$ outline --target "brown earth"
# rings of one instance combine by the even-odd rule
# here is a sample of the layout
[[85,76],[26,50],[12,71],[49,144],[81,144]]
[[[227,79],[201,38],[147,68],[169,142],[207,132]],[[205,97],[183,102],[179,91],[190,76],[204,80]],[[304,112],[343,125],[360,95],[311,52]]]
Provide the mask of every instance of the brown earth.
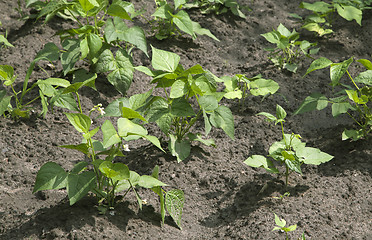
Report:
[[[281,71],[272,66],[263,48],[270,46],[260,34],[270,31],[280,23],[290,28],[300,26],[289,18],[289,13],[305,14],[298,6],[300,1],[277,0],[251,1],[246,0],[239,3],[249,6],[254,11],[246,12],[247,19],[241,19],[231,14],[217,15],[201,15],[198,10],[189,11],[191,17],[218,37],[220,43],[203,36],[193,41],[188,37],[158,41],[152,37],[146,22],[139,18],[134,22],[147,30],[149,43],[158,48],[175,52],[181,56],[181,62],[185,67],[199,64],[218,76],[244,74],[250,77],[260,74],[279,82],[280,92],[262,101],[257,97],[247,97],[244,107],[233,101],[224,101],[232,110],[235,117],[235,140],[231,140],[221,130],[213,130],[210,136],[216,139],[217,148],[195,144],[188,159],[178,164],[170,154],[163,153],[150,145],[142,142],[130,146],[132,150],[123,161],[132,169],[142,174],[148,174],[155,165],[160,165],[160,179],[173,187],[184,190],[186,199],[182,219],[183,230],[178,229],[171,218],[167,217],[165,227],[160,225],[161,218],[157,197],[150,191],[140,190],[141,196],[149,202],[140,212],[132,194],[119,202],[112,214],[100,215],[93,198],[87,197],[70,207],[64,190],[43,192],[31,194],[37,171],[46,162],[53,161],[69,169],[84,156],[72,150],[62,149],[59,145],[80,143],[81,137],[68,122],[61,109],[49,113],[45,119],[35,117],[17,122],[10,119],[0,118],[0,239],[220,239],[285,239],[284,233],[272,232],[275,212],[289,224],[297,224],[297,230],[290,234],[291,239],[296,239],[304,232],[307,239],[372,239],[372,166],[371,139],[350,142],[340,140],[343,128],[352,126],[352,121],[346,117],[333,118],[329,109],[322,111],[287,117],[286,131],[300,134],[309,145],[335,156],[332,161],[318,166],[303,166],[303,176],[291,175],[288,189],[284,188],[283,180],[267,173],[262,169],[253,169],[242,162],[251,154],[266,154],[270,145],[280,139],[280,129],[254,114],[263,111],[274,113],[276,104],[280,104],[291,114],[305,97],[316,91],[330,95],[328,70],[318,71],[302,78],[311,60],[305,59],[298,73],[294,74]],[[3,25],[0,32],[9,31],[8,39],[15,47],[0,50],[0,64],[12,65],[18,75],[18,88],[22,85],[28,66],[39,50],[50,41],[60,44],[54,32],[72,24],[58,18],[45,25],[40,21],[21,21],[16,10],[17,1],[0,0],[0,20]],[[316,38],[308,32],[300,30],[303,38],[320,45],[318,57],[323,56],[337,62],[351,57],[371,59],[372,13],[370,9],[364,12],[362,26],[337,17],[333,27],[335,33],[328,37]],[[98,93],[88,89],[82,91],[83,106],[87,111],[96,104],[101,103],[105,106],[120,96],[101,78],[97,80]],[[137,73],[127,96],[150,89],[149,78]],[[147,17],[155,10],[153,1],[138,0],[133,2],[138,9],[144,5]],[[135,50],[134,63],[146,65],[151,61]],[[32,75],[31,82],[46,76],[39,68]],[[155,126],[149,125],[149,131],[153,134],[161,134]],[[283,200],[275,199],[287,191],[291,194]],[[35,112],[40,111],[40,103],[35,103]],[[268,188],[260,194],[258,193],[267,182]],[[352,74],[356,74],[359,70],[353,67]],[[48,73],[52,75],[56,72],[49,68]]]

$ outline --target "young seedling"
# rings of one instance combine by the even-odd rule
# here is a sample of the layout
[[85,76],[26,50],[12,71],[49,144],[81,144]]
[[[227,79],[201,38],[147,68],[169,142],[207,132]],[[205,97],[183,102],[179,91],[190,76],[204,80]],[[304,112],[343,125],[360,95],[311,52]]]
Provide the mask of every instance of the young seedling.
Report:
[[[340,87],[343,89],[336,93],[334,97],[329,98],[319,93],[314,93],[305,99],[300,106],[293,114],[299,114],[314,110],[321,110],[327,107],[331,102],[332,108],[332,115],[336,117],[342,114],[348,114],[358,126],[358,129],[345,129],[342,135],[342,140],[351,139],[355,141],[362,138],[367,138],[369,133],[372,131],[372,112],[369,104],[372,100],[372,63],[366,59],[361,59],[357,61],[363,65],[367,70],[360,73],[357,77],[353,78],[348,69],[353,61],[353,58],[351,58],[339,63],[334,63],[328,59],[323,57],[313,61],[305,75],[309,74],[313,71],[329,67],[330,69],[331,87]],[[351,83],[351,85],[341,82],[342,77],[346,74]]]
[[200,8],[202,14],[207,14],[214,13],[218,15],[230,11],[235,15],[241,18],[246,19],[246,17],[242,11],[240,10],[243,9],[243,8],[250,11],[252,10],[248,7],[243,7],[239,5],[237,1],[233,0],[194,0],[186,4],[184,4],[184,8],[188,9],[195,8]]
[[154,21],[156,26],[152,27],[155,32],[155,37],[160,40],[166,39],[174,35],[181,35],[180,32],[181,31],[190,35],[194,39],[196,39],[197,35],[205,35],[217,41],[219,41],[209,30],[201,27],[199,23],[192,21],[190,17],[187,12],[181,9],[186,0],[175,0],[173,5],[168,4],[166,0],[154,0],[157,7],[156,11],[152,15],[153,21],[149,21],[152,25]]
[[[7,40],[8,34],[7,36],[7,31],[5,31],[5,35],[1,34],[0,35],[0,49],[8,47],[15,47]],[[2,25],[1,20],[0,22],[0,28]]]
[[[296,230],[297,226],[297,224],[289,226],[290,227],[285,227],[286,225],[286,221],[284,219],[280,219],[274,212],[275,219],[275,223],[276,225],[272,231],[281,231],[285,232],[286,238],[284,239],[289,240],[288,235],[288,233]],[[304,233],[303,233],[300,239],[302,240],[306,240]]]
[[268,156],[274,160],[275,162],[285,166],[285,173],[280,173],[279,169],[275,167],[275,165],[273,161],[261,155],[254,155],[246,159],[244,163],[252,167],[261,167],[272,173],[285,176],[285,185],[288,186],[288,178],[291,172],[296,172],[302,175],[301,166],[303,164],[309,164],[318,165],[329,161],[334,157],[315,148],[305,147],[306,143],[301,142],[300,135],[294,134],[284,134],[284,120],[287,114],[283,108],[279,105],[276,106],[276,116],[269,113],[263,112],[256,114],[265,116],[269,122],[274,122],[276,126],[280,122],[282,135],[282,140],[271,145]]
[[[176,189],[166,192],[163,188],[166,184],[158,180],[159,168],[155,167],[151,176],[147,175],[140,175],[134,171],[130,171],[126,164],[119,162],[115,162],[115,158],[124,156],[122,152],[128,150],[128,142],[141,138],[146,139],[162,150],[159,140],[154,136],[149,135],[146,129],[142,126],[134,122],[123,116],[130,116],[139,120],[146,121],[138,112],[127,108],[121,108],[122,116],[117,121],[117,131],[110,120],[106,120],[101,127],[90,129],[92,121],[91,117],[80,113],[65,113],[68,119],[78,132],[82,133],[83,138],[82,143],[75,145],[65,145],[60,147],[77,150],[85,154],[90,161],[82,161],[77,163],[71,171],[65,171],[59,164],[52,162],[48,162],[41,167],[37,175],[33,192],[44,190],[59,189],[66,188],[71,206],[90,192],[95,195],[99,204],[99,208],[102,213],[115,206],[115,196],[120,192],[124,192],[124,197],[130,191],[134,192],[138,202],[139,208],[142,209],[142,200],[135,187],[141,187],[153,190],[160,197],[160,202],[162,221],[164,223],[166,209],[179,227],[181,228],[181,218],[184,201],[184,196],[183,191]],[[103,142],[93,138],[100,129],[103,135]],[[100,114],[104,114],[104,110],[98,105],[88,114],[90,115],[92,111],[97,110]],[[99,156],[105,156],[102,160]]]
[[316,54],[319,50],[319,48],[311,48],[317,45],[316,43],[311,43],[305,40],[301,41],[298,41],[300,34],[294,30],[291,33],[284,25],[280,24],[277,28],[278,29],[261,35],[270,43],[276,44],[276,48],[266,48],[265,50],[270,52],[269,59],[277,66],[281,69],[286,69],[291,72],[296,72],[298,68],[299,64],[299,59],[303,56],[313,58],[310,56]]

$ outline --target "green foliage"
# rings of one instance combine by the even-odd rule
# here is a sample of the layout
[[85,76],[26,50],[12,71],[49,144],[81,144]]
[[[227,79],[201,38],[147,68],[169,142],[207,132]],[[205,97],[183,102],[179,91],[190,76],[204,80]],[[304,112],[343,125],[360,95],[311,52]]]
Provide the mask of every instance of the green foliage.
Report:
[[231,77],[226,76],[221,78],[225,86],[224,93],[225,91],[224,97],[228,99],[238,99],[242,101],[247,98],[249,94],[256,96],[267,96],[275,93],[279,89],[279,85],[274,80],[262,78],[262,75],[260,74],[251,78],[249,78],[244,75],[240,74],[236,74],[235,76]]
[[235,15],[240,17],[244,19],[246,19],[246,17],[242,11],[241,10],[242,8],[246,9],[250,11],[251,9],[247,7],[243,7],[239,5],[237,1],[233,0],[191,0],[187,3],[182,6],[187,9],[192,8],[200,8],[202,13],[203,14],[216,13],[217,15],[225,13],[229,11],[230,11]]
[[[276,124],[280,123],[282,132],[282,140],[271,145],[268,156],[281,165],[285,165],[286,170],[284,174],[286,179],[285,182],[286,187],[288,184],[288,177],[290,173],[295,172],[302,174],[301,167],[302,164],[307,164],[318,165],[329,161],[334,157],[315,148],[306,147],[306,143],[301,142],[300,135],[294,134],[284,134],[284,120],[287,114],[281,106],[277,105],[276,110],[276,116],[269,113],[262,112],[257,115],[262,115],[266,117],[269,122],[274,122]],[[276,168],[273,161],[261,155],[253,155],[245,160],[244,163],[252,167],[261,167],[265,169],[270,173],[281,174],[278,168]]]
[[276,44],[276,48],[266,48],[265,50],[270,52],[269,59],[277,66],[282,69],[286,69],[291,72],[296,72],[298,68],[299,63],[299,59],[304,56],[311,58],[311,55],[316,54],[319,50],[319,48],[311,48],[317,45],[316,43],[311,43],[305,40],[301,41],[298,41],[300,34],[294,30],[291,33],[284,25],[280,24],[277,28],[278,29],[261,35],[269,42],[273,44]]
[[[7,39],[7,32],[6,30],[5,35],[1,34],[0,35],[0,49],[8,47],[14,47]],[[1,20],[0,22],[0,28],[2,25]]]
[[[153,190],[160,198],[163,224],[165,217],[165,207],[171,216],[181,229],[181,218],[184,199],[183,192],[177,189],[166,192],[162,187],[168,186],[166,184],[158,180],[159,169],[157,165],[154,169],[152,176],[144,175],[141,176],[133,171],[129,170],[128,166],[120,162],[114,162],[115,157],[124,157],[122,151],[129,151],[127,143],[140,138],[146,139],[162,150],[159,140],[155,137],[148,134],[147,130],[141,125],[135,123],[127,118],[122,117],[117,120],[117,125],[116,129],[110,120],[106,120],[101,126],[91,130],[91,117],[80,113],[66,113],[67,118],[77,131],[82,133],[83,138],[82,143],[75,145],[65,145],[60,147],[78,150],[86,155],[91,161],[82,161],[77,163],[72,170],[66,171],[60,166],[53,162],[48,162],[41,167],[37,175],[33,192],[46,190],[66,188],[71,206],[90,192],[96,195],[102,213],[114,207],[116,194],[125,190],[125,196],[131,189],[135,194],[140,208],[142,209],[142,200],[135,188],[141,187]],[[103,136],[103,142],[93,138],[99,131],[101,129]],[[101,106],[96,106],[89,112],[96,110],[103,114],[105,114]],[[138,119],[144,119],[137,111]],[[123,115],[127,108],[122,107]],[[104,156],[103,160],[98,157]]]
[[[177,54],[157,49],[152,46],[152,64],[153,70],[143,66],[135,68],[154,78],[151,83],[156,84],[155,88],[163,88],[165,97],[151,95],[152,90],[145,95],[136,96],[135,100],[140,107],[149,122],[156,122],[160,129],[169,137],[168,148],[172,155],[176,157],[179,162],[188,157],[190,153],[192,141],[198,141],[204,144],[214,146],[214,141],[211,139],[204,140],[200,134],[191,133],[192,128],[199,118],[204,119],[205,136],[208,135],[212,127],[221,128],[230,138],[234,139],[234,125],[233,116],[229,108],[219,103],[225,93],[217,91],[217,81],[222,81],[208,71],[204,70],[199,64],[186,69],[179,63],[180,58]],[[123,101],[123,105],[126,104],[130,106],[131,99]],[[114,103],[116,107],[119,103]]]
[[332,18],[334,13],[337,12],[339,16],[349,21],[355,20],[361,26],[362,15],[362,11],[366,9],[372,9],[367,5],[371,5],[372,1],[354,0],[334,0],[330,3],[319,1],[312,3],[303,2],[300,4],[300,8],[307,9],[313,13],[303,18],[296,14],[290,14],[294,17],[300,20],[303,24],[302,28],[315,33],[320,36],[333,33],[332,26],[333,19]]
[[155,26],[152,28],[155,32],[155,37],[159,40],[166,39],[174,35],[181,35],[180,31],[188,34],[194,39],[196,39],[197,35],[205,35],[217,41],[219,41],[209,30],[201,27],[199,23],[192,21],[190,17],[187,12],[181,9],[186,0],[174,0],[174,6],[168,4],[166,0],[155,0],[156,5],[157,7],[156,11],[152,14],[153,20],[152,22],[155,22]]
[[[45,45],[43,49],[38,52],[35,58],[31,63],[27,71],[22,90],[18,91],[13,87],[17,77],[14,73],[13,67],[8,65],[0,65],[0,79],[5,87],[5,89],[0,91],[0,114],[5,116],[9,115],[15,118],[28,118],[29,116],[31,107],[29,107],[30,104],[39,99],[41,100],[43,108],[41,114],[45,116],[48,110],[48,103],[47,99],[48,97],[52,98],[50,103],[53,105],[70,108],[68,109],[78,110],[77,107],[70,106],[71,99],[66,94],[62,95],[63,92],[57,90],[56,87],[67,87],[71,84],[66,80],[58,78],[48,78],[45,80],[39,80],[30,86],[29,85],[29,80],[36,64],[40,61],[47,61],[51,63],[57,60],[59,55],[59,50],[57,46],[51,42]],[[39,96],[25,103],[24,102],[24,96],[36,87],[39,87]],[[7,93],[6,89],[10,89],[11,90]],[[40,65],[39,68],[43,69]]]
[[[107,73],[107,79],[120,93],[125,94],[131,84],[133,77],[133,69],[132,60],[130,56],[131,50],[135,47],[141,50],[147,55],[147,47],[146,38],[143,30],[137,26],[130,27],[124,22],[133,20],[130,15],[136,16],[133,4],[122,0],[115,0],[110,4],[108,0],[86,0],[62,1],[52,0],[45,4],[37,4],[39,12],[37,19],[45,16],[45,22],[49,21],[53,16],[57,15],[66,19],[70,19],[76,22],[78,26],[77,28],[64,29],[57,32],[61,40],[61,44],[63,48],[60,54],[60,60],[62,64],[64,76],[76,70],[74,67],[79,60],[87,61],[97,73]],[[28,6],[35,6],[36,2]],[[110,49],[118,49],[114,52]]]
[[[321,110],[327,107],[330,103],[332,106],[332,115],[336,117],[342,114],[348,114],[355,122],[358,126],[358,129],[345,129],[342,135],[342,140],[351,139],[355,141],[361,138],[366,138],[372,129],[372,114],[369,104],[372,100],[372,63],[366,59],[362,59],[358,60],[367,70],[360,73],[354,79],[351,75],[348,70],[353,61],[353,58],[351,58],[339,63],[334,63],[328,59],[323,57],[313,61],[306,73],[306,75],[313,71],[330,67],[330,71],[331,87],[340,87],[343,89],[336,93],[334,97],[328,98],[320,93],[313,93],[304,100],[294,114],[299,114],[315,110]],[[352,84],[342,83],[342,77],[346,74]]]
[[[288,240],[288,233],[296,230],[297,226],[297,224],[292,225],[288,227],[286,227],[286,221],[284,219],[280,219],[274,212],[275,220],[275,224],[278,225],[274,227],[272,231],[277,231],[277,230],[285,232],[286,238],[284,239]],[[306,240],[304,233],[303,233],[300,239],[299,237],[298,239],[305,240]]]

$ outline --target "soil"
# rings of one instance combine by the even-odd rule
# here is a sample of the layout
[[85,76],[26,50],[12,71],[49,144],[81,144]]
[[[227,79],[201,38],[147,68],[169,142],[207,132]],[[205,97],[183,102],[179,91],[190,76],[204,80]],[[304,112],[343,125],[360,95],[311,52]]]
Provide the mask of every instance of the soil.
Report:
[[[220,41],[215,41],[205,36],[201,36],[194,40],[187,36],[161,41],[155,40],[147,23],[142,19],[135,19],[134,24],[144,27],[148,36],[148,42],[157,48],[175,52],[181,56],[181,63],[187,67],[198,64],[218,76],[241,74],[251,77],[260,74],[279,83],[280,89],[278,93],[263,100],[258,97],[248,97],[243,105],[233,101],[223,101],[233,110],[235,125],[235,141],[219,130],[213,130],[210,136],[216,140],[217,148],[194,144],[189,158],[179,164],[169,153],[163,153],[148,143],[140,142],[130,146],[131,150],[122,161],[141,174],[149,174],[155,165],[160,165],[160,179],[174,188],[183,189],[185,196],[181,231],[168,216],[162,228],[158,198],[152,192],[140,188],[139,193],[149,203],[140,211],[133,194],[117,202],[115,210],[105,215],[99,215],[94,197],[87,196],[73,206],[69,205],[65,190],[31,193],[37,172],[44,163],[53,161],[68,169],[85,157],[75,151],[57,147],[66,144],[78,144],[82,137],[69,123],[62,110],[57,108],[44,119],[36,116],[41,109],[40,103],[35,102],[34,109],[35,113],[30,119],[18,121],[0,118],[0,239],[240,239],[285,239],[285,233],[272,230],[275,225],[273,212],[285,219],[289,225],[297,224],[297,229],[289,234],[291,239],[297,239],[303,232],[307,239],[372,239],[372,165],[371,138],[353,142],[340,140],[343,129],[353,127],[353,121],[345,116],[333,118],[329,109],[293,116],[292,112],[297,108],[304,98],[313,92],[332,93],[328,70],[320,70],[303,77],[311,61],[305,58],[298,72],[294,74],[277,69],[271,63],[264,48],[271,46],[260,34],[270,31],[280,23],[300,31],[302,39],[318,43],[320,50],[317,57],[324,56],[336,62],[342,61],[353,56],[357,59],[371,59],[372,13],[370,9],[363,12],[362,26],[336,16],[333,28],[334,34],[321,38],[300,29],[300,25],[289,18],[289,13],[306,14],[299,6],[300,1],[274,0],[252,1],[244,0],[240,4],[249,6],[253,11],[244,11],[248,18],[242,19],[229,13],[218,15],[203,15],[197,10],[189,11],[191,18],[210,30]],[[287,190],[283,181],[261,169],[253,169],[242,162],[253,154],[266,154],[270,145],[281,138],[280,128],[269,123],[255,114],[263,111],[274,113],[276,104],[280,104],[289,114],[285,125],[287,133],[294,132],[300,134],[308,146],[316,147],[334,156],[333,161],[317,166],[303,166],[303,175],[291,175]],[[16,9],[17,1],[0,0],[1,34],[8,30],[8,38],[15,48],[0,49],[0,63],[13,66],[17,75],[17,88],[20,89],[29,64],[46,43],[51,41],[59,45],[59,40],[55,32],[73,23],[56,17],[47,24],[35,20],[22,21]],[[83,106],[87,111],[99,102],[105,105],[121,96],[101,76],[96,82],[98,92],[84,88],[81,93]],[[127,96],[143,92],[151,87],[148,83],[150,79],[137,72]],[[137,10],[144,6],[148,17],[154,10],[154,3],[143,0],[134,1]],[[135,65],[148,65],[150,61],[141,51],[134,51]],[[38,67],[31,77],[31,83],[46,76]],[[148,128],[152,135],[160,134],[158,128],[150,124]],[[53,69],[45,66],[50,75],[56,74],[61,68]],[[291,194],[282,200],[277,198],[286,192]],[[353,67],[350,72],[355,75],[361,70]],[[94,124],[99,125],[102,120],[97,120]],[[266,184],[266,189],[259,193]]]

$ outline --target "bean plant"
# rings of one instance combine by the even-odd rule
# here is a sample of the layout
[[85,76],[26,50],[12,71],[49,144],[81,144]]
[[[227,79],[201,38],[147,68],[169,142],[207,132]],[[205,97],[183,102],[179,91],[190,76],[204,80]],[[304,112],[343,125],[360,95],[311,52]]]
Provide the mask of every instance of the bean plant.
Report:
[[[25,96],[32,90],[36,87],[38,87],[38,81],[29,86],[29,81],[33,71],[34,71],[35,65],[38,65],[38,67],[46,72],[38,62],[41,61],[47,61],[51,63],[57,59],[58,59],[58,52],[56,55],[56,51],[59,48],[54,48],[54,45],[50,44],[46,44],[44,48],[38,52],[35,58],[31,63],[27,71],[21,90],[16,89],[15,85],[17,78],[14,71],[13,67],[9,65],[0,65],[0,79],[6,89],[0,90],[0,115],[9,116],[17,119],[20,118],[28,118],[32,109],[31,104],[40,98],[43,99],[43,94],[40,90],[40,96],[34,98],[26,102],[25,101]],[[54,78],[48,78],[50,82]]]
[[179,161],[186,159],[190,153],[192,141],[198,141],[204,144],[214,146],[215,144],[213,139],[204,139],[201,134],[196,133],[192,133],[194,124],[200,119],[204,119],[205,136],[207,136],[213,127],[220,128],[231,138],[234,139],[234,122],[232,112],[228,107],[221,104],[220,101],[223,97],[225,93],[217,91],[217,77],[208,71],[203,69],[199,64],[186,69],[179,63],[180,58],[177,54],[152,47],[152,69],[142,66],[135,68],[154,78],[151,83],[156,85],[155,88],[163,89],[165,95],[161,96],[152,96],[144,111],[146,115],[146,119],[151,122],[155,122],[164,133],[169,137],[168,148],[172,154]]
[[244,8],[250,10],[252,10],[247,7],[243,7],[239,5],[237,1],[233,0],[192,0],[187,2],[184,6],[184,8],[190,9],[191,8],[200,8],[202,14],[216,13],[217,15],[225,13],[229,11],[230,11],[235,15],[241,18],[246,19],[246,17],[242,11],[240,10]]
[[297,71],[299,64],[299,59],[304,56],[312,58],[311,55],[316,54],[319,50],[319,48],[311,48],[317,45],[316,43],[311,43],[305,40],[298,41],[300,34],[293,29],[291,33],[284,25],[280,24],[279,25],[276,30],[264,34],[260,34],[270,43],[276,44],[276,48],[265,48],[265,50],[270,52],[269,58],[275,65],[282,69],[285,69],[289,71],[294,73]]
[[[311,147],[306,147],[306,143],[300,141],[301,136],[297,134],[285,134],[284,129],[284,120],[287,115],[286,111],[278,104],[276,107],[276,116],[266,112],[263,112],[256,114],[265,116],[269,122],[274,122],[275,125],[279,123],[281,124],[282,140],[277,142],[273,143],[269,149],[269,156],[271,159],[261,155],[253,155],[245,160],[244,163],[252,167],[261,167],[271,173],[285,176],[285,185],[288,186],[288,178],[291,172],[296,172],[302,175],[301,168],[302,164],[307,164],[318,165],[330,161],[334,157],[315,148]],[[281,173],[274,163],[277,163],[285,166],[285,173]]]
[[79,60],[83,60],[89,64],[92,71],[99,73],[106,73],[108,81],[121,93],[125,94],[131,84],[133,77],[133,66],[131,56],[131,51],[135,47],[141,50],[147,55],[147,46],[146,39],[143,29],[137,26],[130,27],[124,22],[133,20],[131,16],[136,16],[136,12],[133,4],[122,0],[115,0],[111,3],[107,0],[82,0],[64,1],[49,1],[46,5],[41,8],[37,18],[45,17],[46,22],[56,15],[72,20],[79,26],[68,29],[63,29],[57,32],[61,40],[62,49],[60,55],[64,75],[75,71],[75,65]]
[[312,12],[312,14],[308,15],[304,18],[296,14],[292,14],[290,15],[298,19],[303,23],[302,28],[315,33],[320,36],[333,33],[332,27],[333,21],[333,16],[336,11],[339,16],[349,21],[355,20],[361,26],[362,15],[362,11],[368,9],[372,8],[367,6],[372,4],[371,0],[363,1],[365,0],[334,0],[330,3],[322,1],[318,1],[313,3],[302,2],[299,7],[308,10]]
[[[296,230],[297,226],[297,224],[292,225],[288,227],[286,227],[286,221],[284,219],[280,219],[274,212],[275,219],[275,223],[276,225],[272,231],[280,231],[285,232],[286,237],[284,238],[287,240],[289,240],[288,235],[288,233]],[[297,238],[300,240],[306,240],[304,232],[301,237],[302,238]]]
[[[92,120],[91,114],[93,110],[98,110],[100,114],[104,114],[104,110],[98,105],[87,115],[80,113],[65,113],[69,121],[77,131],[81,133],[83,138],[81,143],[73,145],[64,145],[59,147],[77,150],[85,154],[88,161],[79,161],[71,170],[67,171],[55,162],[47,162],[38,171],[33,192],[44,190],[61,189],[66,188],[70,204],[74,204],[90,192],[94,194],[99,205],[100,212],[104,213],[115,206],[115,197],[122,191],[125,197],[129,191],[133,191],[135,195],[140,209],[142,209],[142,200],[136,188],[139,187],[150,189],[156,193],[159,197],[161,210],[162,222],[165,220],[166,209],[179,227],[181,228],[181,218],[184,201],[184,195],[183,191],[176,189],[165,191],[166,184],[158,180],[159,170],[158,165],[154,169],[152,175],[140,175],[134,171],[129,170],[127,165],[119,161],[115,161],[116,157],[124,157],[123,151],[128,151],[128,142],[142,138],[149,141],[162,150],[159,140],[154,136],[148,135],[148,131],[141,125],[134,122],[127,117],[136,118],[146,121],[138,112],[127,108],[122,108],[122,117],[118,118],[116,129],[110,120],[106,120],[101,126],[91,129]],[[104,137],[102,141],[93,138],[99,131],[100,129]]]
[[[186,11],[182,10],[182,5],[186,3],[186,0],[175,0],[173,5],[168,4],[167,0],[154,0],[157,7],[156,11],[152,15],[153,19],[154,20],[150,22],[154,25],[153,29],[155,32],[155,37],[160,40],[166,39],[172,36],[176,36],[181,35],[180,31],[189,34],[194,39],[196,39],[197,35],[205,35],[217,41],[219,41],[208,29],[202,28],[198,22],[192,21],[189,15]],[[152,23],[155,22],[155,24]]]
[[[339,63],[335,63],[326,58],[322,57],[313,61],[306,73],[306,75],[316,70],[327,68],[330,69],[331,86],[342,88],[333,97],[329,98],[320,93],[313,93],[304,100],[294,114],[299,114],[314,110],[321,110],[327,107],[330,103],[332,106],[332,115],[336,117],[342,114],[346,114],[350,116],[357,125],[357,129],[345,129],[342,134],[342,140],[350,139],[355,141],[363,138],[367,138],[372,129],[372,111],[369,103],[372,101],[372,62],[366,59],[360,59],[356,61],[361,63],[367,70],[360,73],[356,77],[352,77],[348,69],[355,59],[351,58]],[[348,80],[346,83],[342,81],[345,74]]]

